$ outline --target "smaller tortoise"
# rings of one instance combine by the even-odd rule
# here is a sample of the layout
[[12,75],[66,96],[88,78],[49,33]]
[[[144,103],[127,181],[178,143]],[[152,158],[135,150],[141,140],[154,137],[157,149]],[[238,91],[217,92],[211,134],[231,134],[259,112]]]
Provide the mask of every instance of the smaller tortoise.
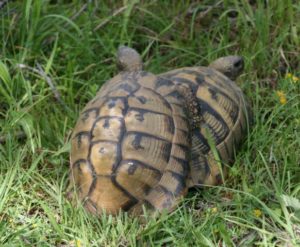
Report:
[[[158,88],[162,79],[148,72],[142,70],[141,56],[134,50],[127,47],[120,47],[117,57],[121,72],[103,85],[94,99],[90,101],[81,113],[73,132],[71,139],[71,151],[70,158],[71,172],[70,176],[71,186],[76,188],[78,196],[88,211],[98,214],[104,211],[116,215],[120,209],[137,215],[143,213],[143,206],[160,211],[164,209],[173,210],[181,197],[186,194],[188,188],[186,183],[189,171],[189,157],[191,145],[191,131],[190,120],[195,126],[199,120],[198,115],[191,115],[197,108],[196,98],[191,95],[188,88],[175,85],[171,80],[166,88]],[[69,195],[72,199],[75,195],[72,191]]]
[[187,67],[173,70],[159,75],[161,77],[170,80],[177,85],[188,85],[195,93],[201,113],[202,120],[200,127],[194,128],[192,135],[192,146],[190,164],[190,173],[187,186],[192,187],[202,185],[214,185],[222,183],[227,171],[226,167],[232,164],[234,160],[235,152],[240,146],[243,139],[247,134],[252,121],[252,112],[240,88],[233,81],[240,75],[244,67],[244,62],[242,57],[238,56],[225,56],[214,61],[207,67],[200,66],[196,67]]

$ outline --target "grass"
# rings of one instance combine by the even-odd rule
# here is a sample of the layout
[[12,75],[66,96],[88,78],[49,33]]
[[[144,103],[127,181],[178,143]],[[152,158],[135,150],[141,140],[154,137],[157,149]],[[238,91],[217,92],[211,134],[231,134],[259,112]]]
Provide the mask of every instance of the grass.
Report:
[[[300,246],[300,80],[296,80],[300,73],[300,4],[296,1],[248,1],[226,0],[223,5],[211,0],[195,1],[103,1],[95,0],[85,4],[81,1],[39,1],[26,0],[10,2],[0,10],[1,21],[0,38],[0,129],[2,141],[0,149],[0,246]],[[144,223],[123,213],[117,217],[105,216],[96,218],[88,214],[81,208],[73,208],[64,196],[67,183],[69,146],[68,138],[80,111],[106,80],[117,73],[114,57],[119,44],[128,44],[142,53],[148,71],[159,73],[181,66],[204,65],[221,56],[231,54],[241,54],[246,60],[245,71],[238,81],[252,105],[255,116],[255,124],[237,157],[224,186],[192,190],[176,211],[155,219],[147,216]],[[39,71],[44,71],[56,86],[64,104],[57,101],[43,74]],[[26,138],[18,134],[24,131]],[[286,72],[296,77],[285,76]]]

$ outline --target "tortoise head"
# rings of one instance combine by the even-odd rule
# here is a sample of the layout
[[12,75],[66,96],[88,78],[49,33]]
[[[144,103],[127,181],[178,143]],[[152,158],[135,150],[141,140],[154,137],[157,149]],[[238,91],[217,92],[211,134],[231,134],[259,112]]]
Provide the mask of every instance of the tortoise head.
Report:
[[215,69],[222,73],[231,79],[234,80],[240,75],[244,68],[244,59],[240,56],[224,56],[226,57],[222,57],[212,62],[209,66],[210,67]]
[[117,55],[117,64],[118,68],[122,71],[137,71],[142,70],[143,66],[142,60],[140,54],[135,50],[126,46],[121,46],[118,48]]

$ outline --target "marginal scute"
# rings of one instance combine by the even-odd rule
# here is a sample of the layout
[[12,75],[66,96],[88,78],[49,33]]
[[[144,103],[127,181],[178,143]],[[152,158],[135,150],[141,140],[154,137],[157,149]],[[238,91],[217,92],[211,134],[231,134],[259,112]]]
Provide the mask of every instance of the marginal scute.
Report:
[[170,158],[170,162],[172,165],[172,171],[179,174],[183,174],[183,176],[185,176],[187,175],[189,170],[189,166],[188,162],[184,159],[181,159],[177,157],[171,156]]
[[175,196],[177,196],[184,193],[185,189],[185,182],[186,178],[183,176],[172,171],[168,170],[167,170],[163,176],[160,183],[164,188]]
[[175,203],[174,200],[175,198],[173,194],[165,188],[161,186],[156,186],[146,197],[146,201],[151,204],[150,205],[154,206],[155,209],[159,211],[163,211],[165,209],[173,209]]
[[97,177],[95,186],[93,190],[90,194],[89,196],[89,200],[93,202],[97,206],[98,212],[96,212],[100,214],[104,211],[108,213],[115,214],[117,214],[120,210],[122,206],[123,205],[131,200],[120,188],[116,186],[117,185],[113,182],[112,178],[104,176],[101,176]]
[[[178,117],[185,118],[186,120],[187,116],[187,113],[185,108],[184,108],[179,104],[172,104],[173,116],[174,117]],[[184,123],[186,121],[183,121],[183,125]]]
[[83,198],[87,196],[89,192],[91,186],[93,182],[93,180],[92,169],[91,171],[89,164],[88,166],[88,161],[84,160],[79,160],[73,164],[73,167],[71,177],[71,181],[72,185],[80,184],[80,185],[77,189],[79,193],[79,196]]
[[186,158],[187,160],[187,154],[186,150],[187,148],[186,146],[182,146],[177,144],[175,144],[171,152],[171,156],[181,159],[185,160]]
[[78,121],[75,128],[76,128],[77,132],[78,133],[82,132],[86,132],[90,131],[98,115],[98,109],[92,108],[82,112],[81,116]]
[[176,135],[174,137],[173,142],[176,144],[188,147],[190,146],[190,140],[189,133],[185,130],[181,129],[177,129],[176,131]]
[[135,160],[130,160],[128,161],[123,161],[120,166],[116,175],[116,180],[125,190],[130,191],[133,196],[138,199],[142,200],[145,194],[149,192],[153,186],[159,182],[161,177],[161,172],[148,166],[141,163]]
[[90,143],[90,133],[88,132],[80,132],[76,133],[73,134],[75,134],[72,139],[71,142],[71,164],[72,164],[78,160],[82,160],[82,159],[86,160],[88,156],[89,149]]

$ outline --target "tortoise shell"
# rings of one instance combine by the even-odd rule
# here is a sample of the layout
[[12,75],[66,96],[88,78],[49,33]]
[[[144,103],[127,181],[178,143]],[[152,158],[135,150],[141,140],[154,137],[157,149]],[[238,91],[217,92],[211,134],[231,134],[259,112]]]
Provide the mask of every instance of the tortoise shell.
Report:
[[245,99],[241,90],[235,83],[226,76],[215,69],[208,67],[188,67],[177,69],[160,75],[161,77],[172,80],[176,84],[188,85],[196,93],[197,101],[200,107],[202,122],[199,128],[195,128],[192,132],[192,144],[190,166],[190,172],[188,182],[189,187],[206,184],[207,185],[213,185],[221,183],[226,174],[226,167],[233,163],[235,152],[240,145],[248,130],[249,125],[252,121],[251,111],[249,106]]
[[164,209],[171,210],[175,207],[180,197],[187,192],[187,179],[189,172],[189,154],[191,142],[189,118],[187,114],[187,109],[183,93],[178,88],[171,80],[163,79],[144,71],[127,71],[119,74],[105,84],[97,94],[95,98],[88,103],[81,113],[72,135],[70,160],[71,166],[71,184],[75,186],[79,199],[83,201],[85,209],[93,213],[98,214],[104,211],[116,215],[120,209],[136,214],[141,214],[144,206],[160,211]]

